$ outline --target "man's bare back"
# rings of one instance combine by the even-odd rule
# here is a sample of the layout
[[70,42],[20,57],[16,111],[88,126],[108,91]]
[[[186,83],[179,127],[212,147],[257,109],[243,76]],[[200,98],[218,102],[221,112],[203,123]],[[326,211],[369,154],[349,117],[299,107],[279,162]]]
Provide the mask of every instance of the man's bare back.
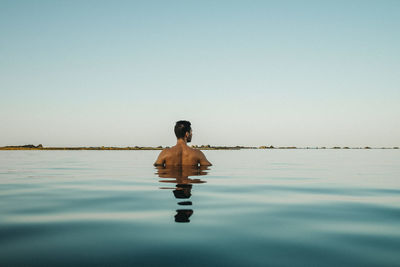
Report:
[[211,164],[206,158],[204,154],[199,150],[191,148],[184,143],[178,141],[177,145],[173,146],[174,147],[164,149],[160,154],[154,165],[159,166],[161,165],[166,166],[195,166],[199,165],[204,166],[210,166]]
[[191,141],[192,136],[192,132],[190,126],[190,122],[184,121],[179,121],[175,127],[175,132],[177,136],[177,143],[174,147],[164,149],[160,154],[154,164],[156,166],[199,166],[197,165],[206,166],[211,166],[212,164],[207,160],[205,156],[200,150],[194,149],[188,146],[187,143]]

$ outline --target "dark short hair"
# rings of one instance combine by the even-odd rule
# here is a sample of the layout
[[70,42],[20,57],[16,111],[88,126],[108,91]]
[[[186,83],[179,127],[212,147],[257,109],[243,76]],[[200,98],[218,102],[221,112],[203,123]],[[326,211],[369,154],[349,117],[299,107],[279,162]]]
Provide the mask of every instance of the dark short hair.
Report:
[[178,139],[186,137],[185,136],[186,132],[190,132],[191,130],[191,123],[188,121],[180,120],[182,121],[177,121],[174,130],[175,134]]

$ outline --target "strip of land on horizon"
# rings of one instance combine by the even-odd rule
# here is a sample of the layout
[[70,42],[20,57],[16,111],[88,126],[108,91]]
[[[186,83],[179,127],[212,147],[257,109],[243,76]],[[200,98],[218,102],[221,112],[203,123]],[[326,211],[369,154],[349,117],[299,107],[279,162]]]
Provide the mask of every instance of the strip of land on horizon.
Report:
[[[0,150],[161,150],[165,148],[170,148],[167,146],[164,147],[160,146],[155,147],[143,146],[134,146],[120,147],[108,146],[86,147],[45,147],[40,144],[36,146],[32,145],[8,146],[0,147]],[[190,147],[202,150],[229,150],[252,149],[400,149],[397,146],[393,147],[371,147],[367,146],[363,147],[341,147],[337,146],[333,147],[324,147],[326,146],[318,147],[305,147],[287,146],[289,147],[282,146],[278,147],[270,146],[225,146],[197,145],[193,145]]]

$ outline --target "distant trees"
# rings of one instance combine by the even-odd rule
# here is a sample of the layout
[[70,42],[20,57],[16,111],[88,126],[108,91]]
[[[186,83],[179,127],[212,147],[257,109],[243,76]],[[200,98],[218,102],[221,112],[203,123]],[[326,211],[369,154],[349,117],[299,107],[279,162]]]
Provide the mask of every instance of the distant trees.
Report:
[[274,149],[275,147],[271,145],[269,146],[260,146],[259,149]]

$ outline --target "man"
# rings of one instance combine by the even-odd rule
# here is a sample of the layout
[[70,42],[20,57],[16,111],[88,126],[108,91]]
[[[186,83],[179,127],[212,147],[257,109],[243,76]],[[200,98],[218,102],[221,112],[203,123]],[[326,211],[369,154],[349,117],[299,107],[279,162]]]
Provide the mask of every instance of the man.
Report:
[[188,121],[177,121],[174,129],[177,139],[177,143],[174,147],[164,149],[160,154],[154,165],[157,166],[211,166],[212,164],[207,160],[205,156],[200,150],[194,149],[188,146],[187,143],[191,142],[192,136],[191,123]]

